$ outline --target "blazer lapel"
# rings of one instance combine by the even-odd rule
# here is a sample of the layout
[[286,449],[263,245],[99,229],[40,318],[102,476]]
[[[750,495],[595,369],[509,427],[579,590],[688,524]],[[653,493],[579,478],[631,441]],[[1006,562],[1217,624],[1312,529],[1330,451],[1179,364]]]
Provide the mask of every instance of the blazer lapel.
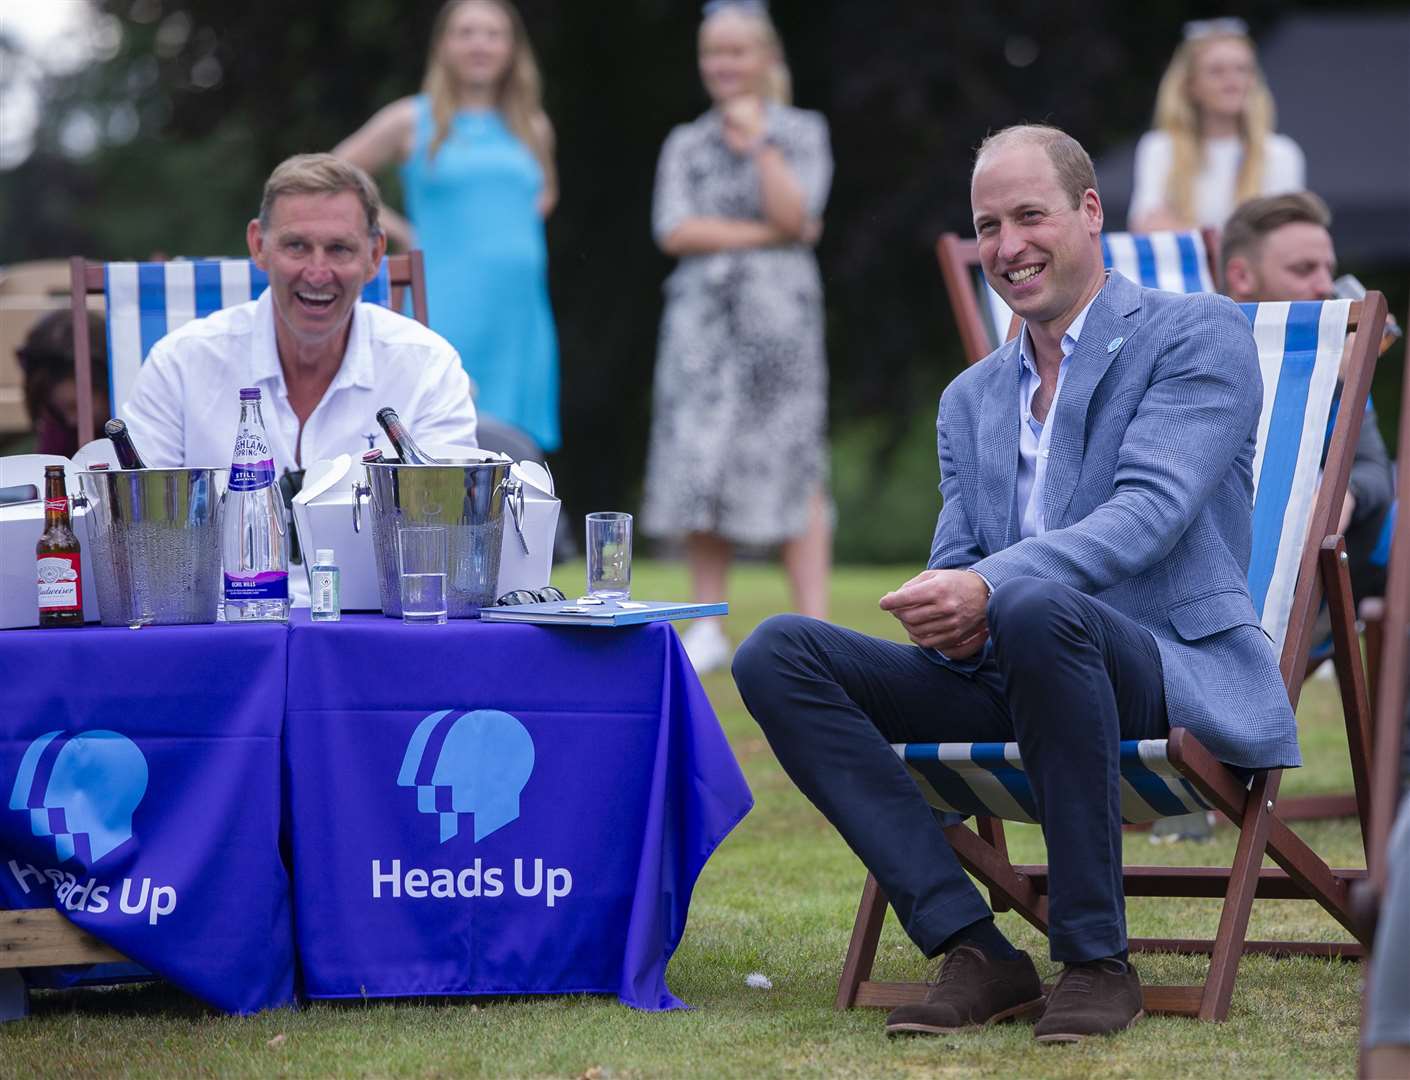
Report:
[[1018,540],[1018,522],[1015,511],[1019,432],[1019,411],[1018,407],[1019,377],[1018,338],[1006,346],[985,387],[977,444],[982,494],[991,513],[980,518],[999,522],[1004,530],[995,544],[985,546],[990,552],[1010,546]]
[[1044,515],[1048,529],[1061,528],[1065,523],[1064,516],[1074,494],[1081,472],[1089,407],[1096,388],[1121,353],[1139,323],[1133,316],[1141,306],[1141,289],[1113,270],[1108,283],[1092,305],[1071,358],[1051,422],[1055,424],[1050,439],[1044,486]]

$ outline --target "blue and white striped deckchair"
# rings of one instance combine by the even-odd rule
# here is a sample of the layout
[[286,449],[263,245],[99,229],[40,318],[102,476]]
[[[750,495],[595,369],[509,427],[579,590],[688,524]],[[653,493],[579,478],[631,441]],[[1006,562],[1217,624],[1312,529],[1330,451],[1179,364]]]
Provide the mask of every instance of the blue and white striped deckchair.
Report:
[[[1319,482],[1318,464],[1346,331],[1359,331],[1342,369],[1344,403],[1364,405],[1386,311],[1383,295],[1369,295],[1364,302],[1270,304],[1245,307],[1258,345],[1265,390],[1254,469],[1255,495],[1249,586],[1263,626],[1280,649],[1280,673],[1295,709],[1322,584],[1327,586],[1359,809],[1367,807],[1366,777],[1371,769],[1364,736],[1369,727],[1342,543],[1334,533],[1364,408],[1341,408]],[[1231,867],[1125,867],[1126,895],[1224,898],[1218,933],[1213,939],[1130,939],[1131,950],[1210,954],[1209,973],[1201,986],[1145,986],[1145,1010],[1223,1020],[1228,1015],[1239,959],[1244,951],[1351,958],[1361,956],[1367,934],[1348,901],[1352,886],[1366,871],[1332,868],[1286,825],[1277,803],[1281,769],[1237,773],[1221,764],[1184,729],[1171,729],[1168,739],[1124,742],[1121,747],[1123,818],[1138,822],[1212,807],[1239,826],[1243,833]],[[991,889],[995,910],[1015,910],[1042,932],[1047,932],[1047,866],[1014,866],[1007,853],[1001,820],[1034,821],[1035,802],[1015,743],[896,745],[924,797],[939,809],[978,817],[977,831],[956,823],[944,830],[960,863]],[[925,984],[871,981],[870,975],[887,903],[874,877],[868,875],[837,993],[837,1007],[896,1005],[924,999]],[[1315,899],[1357,942],[1250,942],[1244,939],[1254,898]],[[1261,867],[1266,854],[1279,869]]]
[[[142,362],[158,340],[189,321],[259,297],[268,286],[268,276],[249,259],[194,259],[151,263],[118,262],[106,264],[104,278],[106,308],[110,401],[115,409],[129,397]],[[378,275],[363,289],[363,301],[390,306],[391,290],[388,263],[384,258]]]
[[[1350,301],[1244,304],[1258,347],[1264,390],[1253,468],[1255,482],[1252,545],[1248,582],[1255,608],[1276,649],[1282,649],[1314,503],[1322,450],[1347,329]],[[1036,823],[1032,792],[1015,743],[896,744],[895,748],[930,803],[941,810]],[[1168,760],[1166,740],[1123,741],[1121,751],[1123,819],[1130,824],[1209,809],[1210,805]]]
[[[1104,233],[1101,238],[1104,265],[1144,287],[1185,294],[1216,291],[1210,271],[1209,254],[1201,231],[1142,233]],[[988,283],[981,272],[977,275],[982,304],[988,318],[994,349],[1009,339],[1014,314]]]

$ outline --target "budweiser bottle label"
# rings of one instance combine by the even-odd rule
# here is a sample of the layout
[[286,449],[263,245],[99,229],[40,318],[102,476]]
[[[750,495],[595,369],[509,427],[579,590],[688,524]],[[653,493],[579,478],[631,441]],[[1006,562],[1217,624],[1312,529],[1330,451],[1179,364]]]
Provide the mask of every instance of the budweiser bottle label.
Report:
[[38,606],[41,612],[82,610],[80,559],[79,554],[57,553],[37,557]]

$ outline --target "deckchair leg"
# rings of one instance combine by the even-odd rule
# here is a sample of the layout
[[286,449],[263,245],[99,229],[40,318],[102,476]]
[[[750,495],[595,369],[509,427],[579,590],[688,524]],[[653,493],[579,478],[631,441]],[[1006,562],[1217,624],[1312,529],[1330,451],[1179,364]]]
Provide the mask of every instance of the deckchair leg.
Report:
[[946,838],[965,869],[990,888],[991,895],[1002,896],[1007,909],[1015,910],[1046,936],[1048,930],[1047,898],[1040,893],[1032,881],[1015,869],[1005,851],[997,850],[965,825],[958,824],[944,828]]
[[1273,803],[1281,776],[1281,771],[1261,772],[1256,775],[1250,788],[1240,823],[1240,834],[1198,1015],[1201,1020],[1223,1020],[1227,1017],[1267,841]]
[[1357,814],[1360,821],[1364,849],[1369,852],[1371,709],[1356,629],[1348,557],[1342,536],[1325,539],[1320,552],[1320,571],[1326,587],[1334,644],[1333,656],[1345,721],[1355,789]]
[[[1003,860],[1009,860],[1003,823],[1001,819],[985,816],[981,816],[976,819],[976,825],[980,838],[989,844]],[[997,913],[1012,910],[1012,905],[1000,890],[992,888],[989,890],[991,910]]]
[[854,1007],[860,986],[871,974],[888,901],[873,875],[869,873],[866,879],[846,957],[835,1003],[835,1009],[845,1010]]

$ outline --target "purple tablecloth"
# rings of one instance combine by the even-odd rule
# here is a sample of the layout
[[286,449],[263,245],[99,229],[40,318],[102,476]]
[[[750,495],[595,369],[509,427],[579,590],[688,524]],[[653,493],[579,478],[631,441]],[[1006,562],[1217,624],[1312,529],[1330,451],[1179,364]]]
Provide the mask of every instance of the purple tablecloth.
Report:
[[612,993],[635,1008],[666,1009],[682,1005],[665,984],[665,967],[683,932],[691,890],[709,854],[753,804],[749,790],[675,633],[665,624],[610,630],[454,622],[440,627],[410,627],[378,616],[351,616],[336,624],[293,623],[290,635],[286,752],[297,939],[305,990],[313,997],[589,992]]
[[281,754],[288,633],[281,625],[22,630],[0,634],[0,908],[58,907],[75,923],[149,969],[225,1011],[249,1012],[294,1001],[293,947],[288,878],[280,854]]

